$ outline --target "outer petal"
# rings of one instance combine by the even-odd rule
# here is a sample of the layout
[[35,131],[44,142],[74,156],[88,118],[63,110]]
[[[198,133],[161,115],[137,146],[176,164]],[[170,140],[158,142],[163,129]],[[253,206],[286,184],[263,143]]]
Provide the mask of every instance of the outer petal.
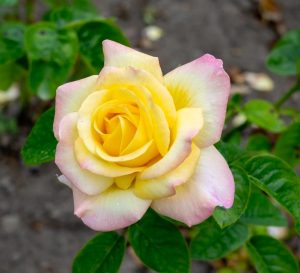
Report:
[[141,198],[152,199],[156,199],[171,196],[177,192],[175,187],[187,182],[193,175],[196,166],[198,161],[200,152],[199,148],[195,145],[193,145],[192,150],[190,154],[179,167],[162,176],[155,179],[141,180],[137,179],[135,183],[135,194]]
[[201,150],[200,159],[194,175],[188,182],[176,188],[176,195],[171,197],[154,201],[152,205],[153,209],[162,214],[185,223],[189,226],[200,223],[210,216],[216,206],[223,206],[228,209],[232,206],[234,197],[234,182],[232,174],[225,160],[215,147],[212,146],[205,149]]
[[124,190],[113,187],[99,195],[91,196],[84,194],[77,189],[73,187],[75,214],[82,219],[85,224],[91,228],[98,231],[109,231],[124,228],[138,221],[144,214],[150,205],[152,200],[147,200],[141,199],[134,194],[132,189]]
[[221,135],[225,117],[227,103],[230,90],[230,81],[229,77],[224,70],[222,61],[208,54],[207,54],[194,61],[180,67],[172,71],[165,76],[165,83],[173,98],[177,109],[188,107],[200,107],[203,112],[204,126],[195,139],[195,141],[199,147],[207,147],[215,143],[219,140]]
[[203,125],[202,117],[202,113],[200,108],[185,108],[178,111],[177,115],[177,119],[175,127],[175,132],[174,141],[169,150],[164,157],[143,171],[140,175],[139,179],[143,180],[156,178],[161,176],[175,169],[187,158],[191,151],[192,147],[192,139],[196,136]]
[[124,67],[131,66],[138,69],[142,69],[150,73],[154,76],[160,81],[163,80],[162,76],[162,72],[160,66],[158,58],[140,52],[110,40],[104,40],[103,42],[104,62],[105,66]]
[[79,109],[81,104],[84,100],[91,92],[95,91],[96,83],[98,76],[94,75],[80,80],[64,84],[59,87],[56,92],[55,114],[54,123],[54,135],[58,140],[58,132],[59,124],[63,117],[67,114],[73,112],[77,112]]
[[56,151],[55,163],[64,175],[68,181],[69,181],[77,187],[83,192],[89,194],[96,194],[101,192],[105,190],[112,185],[114,179],[94,174],[88,171],[81,168],[76,160],[74,152],[74,143],[77,137],[76,124],[78,117],[77,113],[70,113],[62,119],[60,124],[59,131],[59,138],[60,140],[57,146]]

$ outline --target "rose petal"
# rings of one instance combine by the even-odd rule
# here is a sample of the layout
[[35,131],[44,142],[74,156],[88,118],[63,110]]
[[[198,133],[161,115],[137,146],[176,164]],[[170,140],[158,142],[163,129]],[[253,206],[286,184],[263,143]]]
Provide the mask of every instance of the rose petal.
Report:
[[167,122],[163,112],[160,107],[154,104],[152,104],[152,108],[153,128],[153,136],[158,149],[161,155],[164,156],[167,152],[169,148],[170,142],[170,130]]
[[59,124],[63,117],[67,114],[73,112],[77,112],[81,104],[84,100],[91,92],[95,91],[95,88],[98,76],[94,75],[77,81],[72,82],[59,86],[56,92],[55,112],[54,125],[53,127],[55,136],[58,140],[58,132]]
[[75,213],[78,217],[80,217],[85,224],[96,231],[109,231],[124,228],[138,221],[144,215],[151,203],[151,200],[141,199],[134,194],[132,188],[125,190],[119,189],[116,187],[112,187],[100,194],[92,196],[84,194],[75,188],[73,190]]
[[151,74],[160,81],[163,80],[162,76],[162,72],[160,66],[158,58],[140,52],[110,40],[104,40],[103,42],[104,62],[105,66],[122,67],[126,67],[131,66],[138,69],[142,69],[146,71]]
[[156,178],[161,176],[177,168],[187,157],[191,153],[192,141],[195,136],[196,136],[203,125],[202,118],[202,112],[200,108],[186,108],[180,109],[177,113],[177,119],[175,127],[175,132],[174,141],[169,150],[164,157],[146,169],[140,174],[139,179],[143,180]]
[[177,68],[169,73],[165,77],[165,83],[173,98],[177,109],[188,107],[200,107],[203,112],[204,126],[195,139],[195,141],[199,147],[207,147],[219,141],[224,123],[228,98],[230,90],[230,80],[223,68],[222,61],[208,54],[207,54],[187,64]]
[[93,121],[92,117],[94,112],[97,107],[107,100],[109,93],[106,89],[102,91],[98,91],[94,92],[86,97],[82,103],[78,111],[79,116],[77,124],[78,133],[81,138],[84,142],[87,148],[90,152],[95,153],[96,153],[96,148],[97,144],[94,138],[92,131],[92,125]]
[[215,147],[212,146],[201,150],[200,158],[193,177],[186,183],[176,188],[176,195],[166,198],[154,201],[152,205],[153,209],[162,214],[187,224],[189,226],[197,224],[203,221],[212,214],[216,206],[223,206],[228,209],[232,206],[234,197],[234,182],[232,174],[225,160]]
[[145,88],[151,93],[153,101],[156,104],[161,108],[165,115],[167,120],[170,127],[173,126],[176,118],[176,111],[172,96],[170,94],[164,85],[149,73],[147,71],[141,70],[131,67],[122,68],[110,67],[104,67],[99,75],[98,84],[99,89],[107,89],[107,90],[120,88],[120,90],[126,88],[134,92],[140,88]]
[[147,199],[151,199],[151,200],[170,196],[175,195],[176,191],[175,187],[187,182],[193,174],[198,161],[200,152],[199,148],[193,144],[191,153],[189,155],[179,167],[162,176],[155,179],[143,180],[137,179],[135,183],[135,194],[140,197]]
[[74,143],[77,137],[76,123],[78,118],[78,113],[69,113],[61,120],[59,128],[59,142],[56,149],[55,163],[67,179],[69,181],[73,184],[83,192],[87,194],[96,194],[101,192],[105,190],[111,186],[113,182],[112,178],[96,175],[88,171],[81,168],[78,163],[75,157],[74,152]]
[[95,174],[102,175],[106,177],[117,177],[130,174],[136,172],[142,171],[145,167],[126,167],[118,165],[117,164],[105,161],[100,158],[95,156],[88,151],[83,142],[79,137],[75,142],[75,155],[78,162],[81,168],[89,171]]

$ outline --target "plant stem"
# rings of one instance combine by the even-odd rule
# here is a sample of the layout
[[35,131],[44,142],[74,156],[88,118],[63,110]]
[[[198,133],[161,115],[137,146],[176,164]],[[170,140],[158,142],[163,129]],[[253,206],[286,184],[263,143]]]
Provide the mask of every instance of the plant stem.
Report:
[[279,98],[279,101],[278,99],[276,103],[275,101],[275,105],[274,105],[276,109],[280,109],[283,104],[295,93],[299,91],[300,91],[300,79],[299,79],[294,86],[293,86]]

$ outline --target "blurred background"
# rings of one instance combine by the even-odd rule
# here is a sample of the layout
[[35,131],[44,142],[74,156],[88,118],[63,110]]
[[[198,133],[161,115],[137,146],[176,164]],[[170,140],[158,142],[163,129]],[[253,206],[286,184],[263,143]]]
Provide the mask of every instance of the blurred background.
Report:
[[[240,93],[248,97],[258,97],[274,101],[293,83],[292,79],[276,76],[267,71],[265,64],[267,54],[276,40],[289,30],[300,27],[300,0],[259,1],[255,0],[101,0],[93,2],[101,15],[107,17],[115,17],[117,23],[128,38],[131,46],[151,55],[158,56],[164,73],[192,60],[205,53],[210,53],[223,60],[226,71],[231,75],[233,93]],[[56,178],[60,171],[50,162],[39,167],[29,168],[21,162],[19,151],[32,124],[23,120],[21,130],[14,134],[0,131],[0,273],[61,273],[70,272],[73,257],[81,247],[94,233],[82,224],[73,214],[72,194],[68,188],[58,182]],[[121,268],[121,273],[148,272],[145,268],[138,268],[135,259],[128,255]],[[19,105],[12,99],[0,105],[11,117],[18,111]],[[197,263],[193,265],[193,272],[214,272],[211,265]],[[291,103],[300,109],[299,94],[292,98]],[[44,10],[43,5],[37,5],[36,18]],[[27,111],[36,111],[29,107]]]

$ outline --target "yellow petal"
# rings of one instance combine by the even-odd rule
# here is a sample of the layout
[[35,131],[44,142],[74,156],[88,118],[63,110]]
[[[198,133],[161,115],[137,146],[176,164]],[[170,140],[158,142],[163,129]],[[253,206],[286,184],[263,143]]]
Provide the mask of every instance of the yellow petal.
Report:
[[88,151],[85,146],[81,138],[78,138],[75,143],[74,149],[75,151],[75,155],[79,164],[82,169],[86,169],[95,174],[99,174],[108,177],[117,177],[129,174],[143,170],[146,167],[126,167],[110,162],[108,162],[100,158],[95,156]]
[[112,156],[107,153],[103,148],[101,145],[98,145],[96,149],[96,151],[100,158],[101,158],[106,161],[119,163],[128,161],[139,158],[141,156],[147,151],[152,144],[153,142],[151,139],[150,141],[146,143],[141,147],[133,152],[129,154],[118,156]]
[[151,161],[156,158],[159,154],[157,148],[152,139],[150,142],[151,144],[145,152],[139,156],[133,159],[127,161],[119,162],[117,163],[122,166],[132,167],[141,166],[145,166]]
[[154,139],[156,143],[158,149],[161,155],[164,156],[167,152],[169,148],[170,142],[170,130],[168,124],[166,120],[163,112],[157,105],[153,105],[152,111],[153,123],[153,129]]
[[131,185],[133,181],[136,176],[136,175],[134,172],[133,174],[125,175],[127,176],[116,177],[114,180],[115,184],[121,189],[125,190],[129,188]]
[[92,153],[96,153],[96,150],[97,142],[95,139],[96,136],[93,133],[92,127],[93,125],[93,121],[92,117],[96,108],[100,105],[104,103],[108,98],[109,94],[109,92],[105,90],[102,91],[98,91],[91,94],[84,100],[78,112],[79,116],[78,122],[77,123],[77,127],[79,135],[84,142],[88,150]]
[[184,160],[182,164],[177,167],[177,168],[162,176],[154,179],[144,180],[137,179],[135,183],[135,194],[140,197],[147,199],[152,199],[150,200],[171,196],[176,193],[175,187],[187,182],[193,174],[199,158],[200,152],[199,148],[195,145],[193,145],[192,150],[188,157]]
[[[113,133],[106,135],[105,141],[103,143],[103,148],[109,155],[114,156],[118,156],[120,152],[121,144],[121,140],[122,130],[120,125],[117,125]],[[97,148],[96,149],[97,151]]]
[[99,76],[97,85],[99,89],[103,89],[120,88],[126,88],[132,91],[131,87],[138,86],[146,88],[151,94],[153,98],[154,103],[158,105],[163,111],[169,124],[169,128],[173,126],[176,118],[176,111],[173,99],[169,92],[162,83],[161,83],[149,73],[143,70],[139,70],[131,67],[122,68],[108,67],[104,67],[101,72]]
[[200,108],[182,108],[177,113],[177,120],[175,126],[174,141],[169,150],[167,154],[158,161],[146,169],[141,173],[139,178],[143,180],[156,178],[161,176],[173,170],[179,166],[186,158],[190,154],[191,150],[192,142],[193,138],[198,134],[203,125],[202,112]]

